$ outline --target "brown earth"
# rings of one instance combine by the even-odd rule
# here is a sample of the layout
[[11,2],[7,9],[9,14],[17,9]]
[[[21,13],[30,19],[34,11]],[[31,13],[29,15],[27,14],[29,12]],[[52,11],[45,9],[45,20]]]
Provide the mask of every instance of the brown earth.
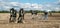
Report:
[[[30,18],[32,17],[30,13],[26,13],[24,18],[26,19],[24,19],[25,23],[21,24],[23,23],[9,23],[9,16],[10,18],[9,13],[0,13],[0,28],[60,28],[60,13],[53,13],[53,15],[51,17],[49,14],[48,20],[40,20],[42,19],[38,17],[42,17],[43,13],[39,13],[37,18],[35,15],[35,19]],[[17,15],[17,17],[18,17],[18,16]]]

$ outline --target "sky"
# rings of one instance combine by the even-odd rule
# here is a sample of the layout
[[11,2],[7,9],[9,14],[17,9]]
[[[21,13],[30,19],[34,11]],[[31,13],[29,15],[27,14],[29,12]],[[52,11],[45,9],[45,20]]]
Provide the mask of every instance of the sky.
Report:
[[20,8],[24,8],[24,10],[42,10],[40,11],[46,10],[59,11],[60,11],[60,0],[0,0],[0,10],[5,10],[9,11],[11,7],[12,8],[15,8],[13,9],[19,10]]

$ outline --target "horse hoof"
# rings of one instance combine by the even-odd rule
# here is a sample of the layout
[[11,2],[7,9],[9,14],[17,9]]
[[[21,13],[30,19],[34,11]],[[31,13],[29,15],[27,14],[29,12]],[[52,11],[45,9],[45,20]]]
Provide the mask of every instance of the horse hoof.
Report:
[[25,21],[22,22],[25,23]]

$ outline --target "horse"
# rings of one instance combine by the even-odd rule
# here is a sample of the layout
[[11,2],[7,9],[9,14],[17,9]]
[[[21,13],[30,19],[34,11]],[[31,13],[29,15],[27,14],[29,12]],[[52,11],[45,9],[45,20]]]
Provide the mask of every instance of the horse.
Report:
[[34,19],[34,16],[37,16],[37,12],[32,10],[31,9],[32,19]]
[[23,23],[24,17],[24,9],[22,7],[19,11],[18,23]]
[[13,7],[11,10],[10,8],[10,17],[9,22],[15,22],[16,20],[17,12],[16,9],[15,11]]

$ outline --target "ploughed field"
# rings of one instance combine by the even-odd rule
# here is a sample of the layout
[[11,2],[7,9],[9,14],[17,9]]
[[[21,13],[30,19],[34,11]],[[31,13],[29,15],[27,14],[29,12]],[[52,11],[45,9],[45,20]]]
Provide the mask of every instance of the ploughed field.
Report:
[[[8,13],[0,13],[0,28],[60,28],[60,13],[53,13],[51,17],[49,14],[48,19],[49,20],[42,20],[41,18],[43,14],[44,13],[38,13],[38,16],[35,16],[34,20],[33,18],[32,20],[32,15],[30,13],[26,13],[24,19],[25,23],[21,24],[23,23],[9,23],[10,14]],[[17,15],[17,17],[16,20],[18,17]]]

